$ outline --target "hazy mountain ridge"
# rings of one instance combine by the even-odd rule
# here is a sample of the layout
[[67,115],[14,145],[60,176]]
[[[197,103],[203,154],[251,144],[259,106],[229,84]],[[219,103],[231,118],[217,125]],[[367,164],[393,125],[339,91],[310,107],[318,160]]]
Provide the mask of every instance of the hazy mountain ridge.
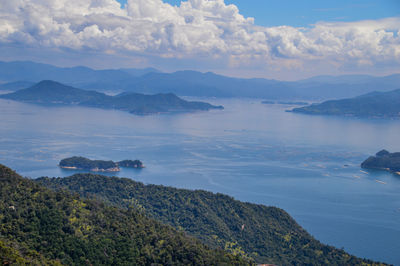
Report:
[[210,246],[223,248],[235,254],[246,254],[260,263],[270,263],[278,265],[348,265],[375,264],[369,260],[363,260],[350,255],[343,251],[327,245],[322,244],[311,236],[303,229],[284,211],[278,208],[242,202],[235,200],[230,196],[199,190],[194,191],[156,185],[145,185],[130,179],[88,174],[77,174],[70,177],[62,178],[40,178],[35,181],[45,186],[56,190],[65,189],[78,193],[84,197],[95,197],[122,208],[129,208],[129,206],[135,206],[151,217],[184,231],[194,236]]
[[63,83],[72,84],[85,81],[88,82],[98,81],[99,82],[111,80],[115,81],[129,78],[132,76],[125,72],[117,70],[94,70],[90,68],[81,66],[68,68],[62,68],[51,65],[38,63],[27,61],[15,61],[11,62],[0,62],[0,80],[8,82],[15,81],[26,80],[24,81],[38,82],[42,80],[55,80]]
[[49,79],[80,88],[102,91],[149,93],[174,93],[181,96],[226,97],[242,97],[284,100],[297,100],[308,99],[317,100],[353,97],[373,91],[386,91],[397,89],[400,82],[400,73],[384,77],[376,77],[365,75],[319,76],[303,80],[290,82],[258,78],[249,79],[228,77],[209,72],[205,73],[194,71],[179,71],[172,73],[163,73],[156,69],[151,68],[139,69],[123,69],[95,70],[85,67],[62,68],[40,63],[14,61],[16,62],[0,62],[0,81],[7,82],[25,81],[34,82]]
[[10,94],[0,95],[1,98],[31,103],[46,104],[53,104],[76,105],[109,109],[116,109],[126,111],[137,114],[145,114],[171,112],[184,112],[201,110],[222,109],[222,106],[214,106],[210,104],[202,102],[192,102],[184,100],[171,93],[167,94],[146,95],[135,93],[113,96],[109,96],[99,92],[79,89],[56,82],[47,80],[40,82],[29,88],[20,90]]
[[12,82],[1,84],[0,86],[0,90],[9,91],[16,91],[18,90],[27,88],[32,86],[36,83],[32,82],[26,81],[14,81],[16,82]]

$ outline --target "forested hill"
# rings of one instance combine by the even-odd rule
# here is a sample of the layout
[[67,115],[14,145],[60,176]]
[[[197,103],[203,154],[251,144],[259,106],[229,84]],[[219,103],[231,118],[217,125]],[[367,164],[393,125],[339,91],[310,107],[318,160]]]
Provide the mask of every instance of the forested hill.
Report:
[[121,95],[113,96],[109,96],[100,92],[83,90],[69,86],[50,80],[44,80],[28,88],[20,90],[10,94],[0,95],[1,98],[24,102],[48,105],[60,104],[65,105],[77,105],[109,109],[114,109],[131,112],[137,114],[147,114],[173,112],[186,112],[202,110],[218,109],[222,109],[222,106],[214,106],[208,103],[202,102],[186,101],[171,93],[148,95],[133,93],[128,93]]
[[384,118],[400,118],[400,89],[387,92],[375,92],[348,99],[327,101],[320,104],[315,104],[305,107],[295,108],[291,111],[295,112],[309,114],[332,115],[350,116],[359,117]]
[[400,175],[400,152],[397,152],[391,153],[386,150],[381,150],[380,152],[376,153],[376,155],[375,156],[371,156],[364,161],[361,165],[361,167],[369,169],[375,169],[386,170],[398,174],[396,175]]
[[251,263],[238,256],[234,256],[221,250],[212,249],[206,246],[199,241],[145,216],[135,208],[123,209],[113,207],[96,200],[81,199],[78,195],[67,192],[55,192],[17,174],[7,167],[0,165],[0,261],[1,265],[137,265],[247,265]]
[[85,197],[96,197],[119,207],[128,208],[133,207],[158,220],[191,234],[210,246],[223,248],[235,254],[249,255],[259,263],[269,263],[279,265],[362,265],[375,264],[371,261],[365,260],[354,257],[339,249],[322,244],[311,236],[303,229],[283,210],[273,207],[240,202],[228,196],[204,191],[193,191],[155,185],[147,185],[128,179],[88,174],[79,174],[64,178],[41,178],[36,181],[43,185],[55,189],[66,189],[76,192]]

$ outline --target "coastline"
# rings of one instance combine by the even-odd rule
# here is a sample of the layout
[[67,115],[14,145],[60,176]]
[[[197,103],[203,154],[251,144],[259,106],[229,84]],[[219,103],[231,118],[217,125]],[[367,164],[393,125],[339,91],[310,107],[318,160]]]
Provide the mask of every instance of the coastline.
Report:
[[103,169],[102,169],[97,168],[89,169],[78,168],[74,166],[61,166],[59,165],[60,168],[70,170],[86,170],[94,172],[119,172],[120,170],[120,168],[118,167]]
[[362,167],[363,169],[367,169],[376,170],[385,171],[393,174],[396,175],[400,176],[400,172],[395,170],[390,169],[390,168],[374,167]]

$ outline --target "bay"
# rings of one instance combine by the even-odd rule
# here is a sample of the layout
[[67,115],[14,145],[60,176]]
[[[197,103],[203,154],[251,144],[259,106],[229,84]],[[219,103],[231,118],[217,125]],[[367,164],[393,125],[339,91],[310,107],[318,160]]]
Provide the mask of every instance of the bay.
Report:
[[400,120],[374,120],[321,116],[311,116],[285,112],[291,106],[283,105],[266,105],[255,99],[202,99],[217,105],[224,105],[225,109],[206,112],[166,115],[138,116],[118,111],[76,107],[46,107],[4,100],[0,100],[0,162],[14,169],[24,176],[35,178],[42,176],[68,176],[79,171],[63,170],[57,166],[61,159],[76,155],[105,160],[141,159],[147,167],[141,170],[125,169],[115,175],[143,182],[192,189],[202,189],[228,194],[240,200],[280,207],[294,217],[305,229],[322,242],[338,247],[358,256],[400,265],[400,178],[389,173],[378,171],[365,171],[360,168],[360,163],[369,156],[384,148],[392,152],[400,151]]

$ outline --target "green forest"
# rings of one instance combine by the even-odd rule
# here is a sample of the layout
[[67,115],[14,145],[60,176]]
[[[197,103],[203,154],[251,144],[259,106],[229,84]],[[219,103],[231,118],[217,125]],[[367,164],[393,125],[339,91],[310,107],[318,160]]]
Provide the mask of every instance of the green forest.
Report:
[[233,254],[253,259],[258,263],[268,263],[280,265],[380,265],[369,260],[364,260],[351,255],[342,250],[321,243],[315,239],[303,229],[284,211],[278,208],[241,202],[222,194],[215,194],[200,190],[193,191],[156,185],[147,185],[128,179],[89,174],[77,174],[66,178],[41,178],[36,181],[47,187],[57,190],[69,190],[77,193],[86,198],[96,198],[117,207],[137,210],[141,213],[164,223],[172,226],[179,231],[187,233],[199,239],[204,243],[214,248],[219,247],[228,251]]
[[60,167],[73,167],[77,169],[90,170],[95,170],[93,169],[102,170],[119,170],[119,167],[130,168],[139,168],[139,169],[144,167],[143,163],[139,160],[125,160],[117,162],[111,161],[112,160],[107,161],[103,160],[92,160],[84,157],[78,156],[74,156],[68,158],[62,159],[59,164]]
[[139,208],[119,208],[94,199],[82,199],[79,195],[64,191],[54,191],[44,187],[29,179],[23,178],[7,167],[0,165],[0,261],[1,265],[250,265],[252,262],[240,256],[236,256],[222,250],[209,248],[198,240],[146,216]]
[[105,170],[109,169],[116,168],[118,167],[117,163],[113,162],[114,161],[95,160],[91,160],[87,158],[83,157],[75,156],[74,157],[66,158],[61,160],[59,164],[60,167],[75,167],[78,169],[82,169],[86,170],[97,169]]

